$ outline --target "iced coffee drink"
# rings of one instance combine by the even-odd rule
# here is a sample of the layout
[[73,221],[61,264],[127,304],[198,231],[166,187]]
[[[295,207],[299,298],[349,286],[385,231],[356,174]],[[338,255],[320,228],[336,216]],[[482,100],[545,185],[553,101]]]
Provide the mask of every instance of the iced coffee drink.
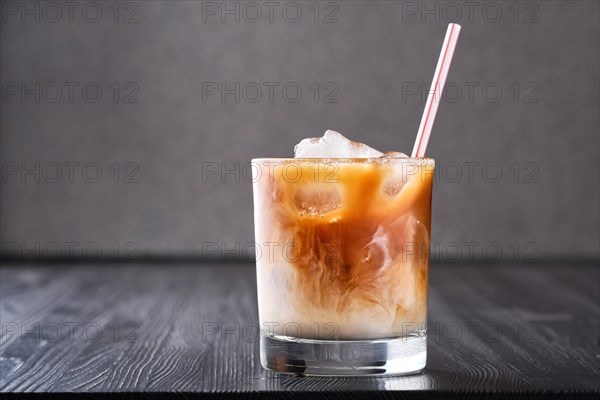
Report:
[[363,144],[349,141],[337,132],[329,131],[321,138],[303,140],[296,148],[296,159],[253,159],[254,181],[254,206],[259,314],[261,329],[261,360],[264,367],[285,372],[332,375],[390,373],[397,374],[418,372],[425,366],[428,261],[431,220],[431,202],[434,160],[425,158],[410,158],[401,153],[381,153]]

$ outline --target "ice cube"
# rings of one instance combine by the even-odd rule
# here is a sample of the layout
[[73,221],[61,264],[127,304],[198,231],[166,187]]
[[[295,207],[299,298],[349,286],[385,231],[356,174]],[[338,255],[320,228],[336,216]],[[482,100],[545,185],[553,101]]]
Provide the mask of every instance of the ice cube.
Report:
[[341,134],[332,130],[327,130],[323,137],[311,138],[304,139],[296,145],[294,150],[295,154],[295,158],[374,158],[381,157],[383,153],[362,143],[352,141],[346,138]]
[[423,257],[424,253],[429,247],[429,234],[427,229],[424,224],[411,214],[406,214],[387,225],[379,225],[370,242],[360,251],[361,263],[371,269],[385,270],[395,262],[398,263],[397,257],[404,255],[399,264],[408,262],[415,263]]
[[405,154],[406,153],[391,151],[385,153],[380,157],[385,158],[406,158],[409,156]]
[[323,217],[325,213],[339,209],[342,205],[342,196],[338,188],[332,187],[327,188],[321,187],[310,187],[300,188],[294,199],[296,207],[300,210],[300,216],[308,215]]

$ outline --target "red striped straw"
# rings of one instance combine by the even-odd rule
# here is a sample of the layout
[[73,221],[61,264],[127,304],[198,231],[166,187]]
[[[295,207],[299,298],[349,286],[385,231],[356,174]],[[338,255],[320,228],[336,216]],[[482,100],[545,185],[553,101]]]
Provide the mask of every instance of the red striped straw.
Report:
[[458,24],[451,23],[448,27],[439,58],[425,107],[418,133],[413,150],[412,157],[424,157],[425,153],[437,111],[452,59],[461,28]]

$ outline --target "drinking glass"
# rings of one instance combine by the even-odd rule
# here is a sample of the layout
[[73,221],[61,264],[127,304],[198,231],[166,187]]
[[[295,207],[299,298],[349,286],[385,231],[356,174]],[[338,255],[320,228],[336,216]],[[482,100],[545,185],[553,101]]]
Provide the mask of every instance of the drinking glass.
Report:
[[432,186],[435,163],[432,158],[390,157],[351,159],[252,159],[258,305],[261,332],[260,353],[262,367],[275,371],[312,375],[412,374],[422,370],[426,363],[426,322]]

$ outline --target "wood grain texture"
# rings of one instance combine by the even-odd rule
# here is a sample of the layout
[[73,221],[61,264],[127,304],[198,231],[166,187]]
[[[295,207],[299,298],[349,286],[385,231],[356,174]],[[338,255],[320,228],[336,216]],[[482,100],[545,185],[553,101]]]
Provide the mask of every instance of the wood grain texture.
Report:
[[262,397],[283,398],[531,398],[595,398],[600,392],[600,268],[593,266],[446,266],[433,266],[431,272],[428,338],[428,364],[424,374],[394,378],[302,378],[265,371],[259,366],[255,272],[250,264],[194,265],[124,265],[44,266],[3,266],[0,271],[0,390],[3,394],[88,393],[101,398],[107,394],[130,398]]

